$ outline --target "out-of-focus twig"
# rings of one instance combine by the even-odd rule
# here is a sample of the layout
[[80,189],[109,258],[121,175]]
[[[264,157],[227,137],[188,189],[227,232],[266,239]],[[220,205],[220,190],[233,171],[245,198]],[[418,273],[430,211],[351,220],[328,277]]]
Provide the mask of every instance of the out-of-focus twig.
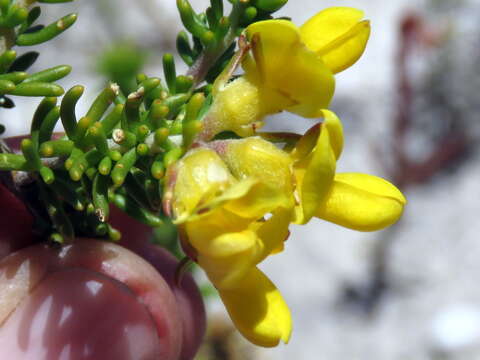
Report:
[[[470,142],[466,129],[461,127],[444,133],[442,137],[426,157],[421,161],[408,155],[408,137],[412,135],[416,118],[413,110],[414,92],[411,75],[409,71],[409,63],[416,47],[432,46],[432,38],[423,19],[419,15],[411,13],[404,17],[400,26],[400,45],[396,63],[397,73],[398,94],[397,111],[394,120],[392,143],[393,166],[387,170],[391,178],[396,185],[403,189],[410,185],[427,183],[434,176],[441,172],[459,158],[464,156],[468,149]],[[453,122],[459,119],[452,119]],[[434,127],[435,123],[430,125]]]
[[[399,25],[400,38],[398,52],[396,59],[397,107],[392,123],[392,139],[388,148],[376,154],[389,178],[404,192],[411,186],[428,183],[437,175],[443,172],[464,158],[474,141],[469,135],[468,130],[461,120],[461,113],[457,111],[448,111],[442,112],[450,118],[441,119],[449,123],[435,141],[428,153],[421,156],[412,155],[408,148],[410,137],[416,135],[421,116],[415,112],[415,102],[418,91],[414,87],[415,80],[412,75],[411,64],[416,51],[444,45],[439,41],[442,37],[440,32],[427,26],[423,18],[419,14],[409,13],[404,16]],[[360,286],[356,285],[347,286],[344,293],[344,298],[348,303],[356,305],[368,314],[372,314],[383,298],[385,293],[391,286],[389,267],[390,252],[395,242],[397,230],[403,225],[401,221],[386,231],[382,232],[373,250],[373,258],[369,277],[366,283]],[[437,99],[437,106],[449,107],[448,103],[442,103]],[[431,122],[427,125],[433,129],[439,124]],[[385,150],[392,160],[387,162],[384,155]]]

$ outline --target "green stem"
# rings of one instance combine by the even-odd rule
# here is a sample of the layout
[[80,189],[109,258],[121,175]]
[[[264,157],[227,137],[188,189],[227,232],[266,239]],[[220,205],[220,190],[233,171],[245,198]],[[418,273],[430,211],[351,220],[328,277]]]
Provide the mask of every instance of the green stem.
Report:
[[195,62],[189,69],[186,76],[192,76],[194,81],[194,87],[198,86],[199,84],[203,82],[209,70],[218,59],[231,45],[234,41],[237,35],[237,31],[241,15],[246,5],[243,1],[238,1],[233,4],[232,10],[229,16],[230,24],[230,28],[229,30],[221,42],[219,42],[216,46],[209,49],[205,49]]

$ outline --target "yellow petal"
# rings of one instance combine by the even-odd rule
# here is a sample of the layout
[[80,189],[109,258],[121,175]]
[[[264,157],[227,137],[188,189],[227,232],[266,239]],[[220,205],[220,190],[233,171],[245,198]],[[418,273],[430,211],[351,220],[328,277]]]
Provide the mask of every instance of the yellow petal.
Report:
[[291,216],[291,211],[282,210],[275,213],[271,218],[266,221],[256,221],[250,224],[247,230],[236,232],[225,233],[218,235],[217,230],[209,234],[213,235],[209,238],[208,233],[200,239],[194,228],[190,233],[189,240],[196,250],[198,263],[205,271],[212,282],[220,289],[224,289],[236,287],[237,282],[241,280],[251,268],[258,264],[274,251],[280,248],[289,235],[288,227]]
[[261,239],[263,245],[261,257],[257,259],[257,263],[261,261],[269,255],[277,253],[283,250],[283,246],[289,235],[288,227],[293,217],[293,213],[291,209],[280,209],[273,213],[272,217],[258,226],[256,233],[259,239]]
[[328,128],[323,126],[318,137],[316,145],[310,154],[303,159],[297,162],[294,166],[294,171],[297,181],[297,191],[300,196],[300,203],[301,207],[297,207],[297,211],[295,223],[304,224],[310,220],[314,215],[320,203],[322,203],[329,192],[334,177],[336,166],[336,161],[334,152],[330,143],[330,138]]
[[[227,165],[231,173],[238,179],[244,179],[251,178],[255,179],[266,187],[256,190],[263,192],[256,195],[257,199],[263,198],[266,202],[270,196],[281,199],[283,207],[291,207],[293,204],[293,185],[291,172],[292,160],[288,154],[271,143],[259,137],[251,137],[246,139],[230,141],[221,156]],[[270,194],[264,192],[270,190]]]
[[199,250],[203,249],[211,239],[218,237],[226,233],[232,233],[246,230],[252,223],[260,219],[265,215],[275,211],[284,204],[284,195],[278,192],[274,192],[269,188],[254,179],[250,178],[239,182],[231,186],[222,194],[200,208],[196,208],[191,215],[176,222],[177,224],[184,223],[184,227],[192,246]]
[[182,225],[187,238],[190,244],[198,251],[208,252],[209,244],[211,240],[226,233],[236,233],[246,230],[253,220],[244,218],[224,209],[224,207],[217,207],[204,214],[194,215],[187,219]]
[[250,136],[254,134],[255,129],[261,127],[261,120],[269,111],[269,103],[262,101],[260,92],[258,86],[244,77],[241,77],[228,84],[216,94],[214,102],[207,116],[204,120],[204,139],[211,139],[217,134],[224,131],[232,131],[241,136]]
[[236,287],[248,273],[257,263],[257,260],[263,251],[262,243],[253,231],[248,230],[236,233],[227,233],[212,239],[206,241],[198,251],[198,263],[205,271],[210,280],[219,289],[231,289]]
[[193,150],[187,154],[175,165],[177,168],[175,176],[176,176],[172,202],[173,211],[177,221],[181,221],[193,213],[196,208],[212,200],[217,194],[222,192],[236,181],[229,172],[228,169],[219,156],[212,150],[203,148],[199,148]]
[[219,289],[220,296],[236,327],[248,340],[257,345],[267,347],[277,346],[281,339],[284,343],[288,343],[291,334],[292,324],[290,312],[282,296],[275,286],[261,271],[256,268],[252,268],[242,281],[238,283],[236,289],[225,290]]
[[[285,206],[286,202],[285,197],[290,194],[285,194],[260,182],[256,178],[250,177],[231,185],[229,188],[209,202],[195,209],[191,215],[182,221],[200,220],[205,222],[207,218],[219,216],[223,219],[223,215],[217,215],[216,212],[221,210],[229,213],[233,216],[244,218],[244,221],[254,221],[273,211],[279,207]],[[179,223],[179,220],[174,223]]]
[[343,136],[343,128],[342,124],[340,120],[335,113],[329,110],[324,109],[320,112],[324,120],[323,125],[328,129],[330,141],[331,146],[337,160],[338,160],[342,152],[343,148],[344,141]]
[[368,21],[361,21],[364,15],[362,11],[353,8],[343,7],[331,7],[320,12],[305,23],[300,29],[302,41],[306,44],[306,46],[320,55],[327,66],[333,73],[337,73],[353,65],[360,57],[364,52],[370,33],[370,25]]
[[342,152],[344,143],[343,134],[343,126],[340,120],[335,113],[326,109],[321,109],[317,116],[324,119],[323,123],[319,123],[311,127],[297,142],[290,155],[293,160],[297,161],[306,157],[313,149],[316,145],[321,127],[326,127],[329,133],[329,140],[336,159],[338,160]]
[[293,205],[293,200],[291,203],[288,199],[292,198],[291,193],[284,193],[280,192],[276,189],[269,187],[262,183],[259,182],[252,186],[249,192],[243,197],[230,201],[224,205],[225,209],[241,217],[248,219],[255,220],[259,219],[268,213],[270,213],[281,207],[285,208]]
[[307,130],[303,136],[298,140],[295,146],[290,155],[294,161],[299,161],[307,157],[312,151],[315,147],[319,137],[320,131],[322,125],[319,123],[313,126]]
[[257,38],[261,40],[252,43],[252,50],[255,60],[256,70],[252,72],[252,62],[249,58],[245,63],[246,76],[253,82],[255,82],[260,86],[265,99],[273,99],[282,106],[281,108],[305,117],[315,117],[320,109],[327,107],[333,95],[335,82],[332,73],[315,53],[307,49],[301,41],[299,30],[292,22],[284,20],[270,20],[254,23],[247,28],[248,39]]
[[[274,81],[277,76],[285,71],[285,67],[291,59],[292,49],[295,49],[301,45],[299,28],[290,21],[284,20],[268,20],[253,23],[246,28],[247,39],[251,41],[254,35],[258,34],[260,38],[260,44],[261,48],[253,51],[255,58],[256,66],[260,74],[267,83]],[[247,71],[252,68],[246,68]]]
[[286,64],[282,74],[277,76],[275,86],[281,93],[297,103],[297,105],[289,106],[286,110],[304,117],[311,118],[315,117],[319,109],[328,107],[334,92],[335,86],[335,81],[332,73],[318,57],[316,54],[303,47],[303,46],[291,56],[290,62]]
[[254,231],[247,230],[242,232],[232,233],[226,233],[204,242],[198,250],[207,256],[211,257],[224,258],[239,254],[240,253],[244,253],[249,251],[256,246],[257,240],[257,236]]
[[331,191],[325,200],[316,211],[316,216],[339,225],[356,230],[363,231],[373,231],[382,229],[396,222],[402,214],[406,200],[402,193],[393,185],[384,179],[371,175],[355,173],[336,174]]

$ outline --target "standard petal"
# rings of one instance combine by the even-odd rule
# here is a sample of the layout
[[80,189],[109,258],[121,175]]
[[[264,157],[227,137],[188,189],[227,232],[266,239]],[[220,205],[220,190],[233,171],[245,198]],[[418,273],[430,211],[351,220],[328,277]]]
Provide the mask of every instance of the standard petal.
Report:
[[264,100],[268,103],[275,103],[279,105],[279,110],[284,109],[305,117],[315,117],[320,109],[327,107],[333,95],[335,84],[333,76],[331,72],[316,53],[307,49],[300,39],[300,34],[298,29],[292,22],[284,20],[269,20],[252,24],[247,29],[247,35],[252,42],[252,50],[257,70],[253,71],[253,63],[251,58],[247,58],[244,67],[246,71],[246,76],[261,87]]
[[277,74],[274,85],[277,90],[283,95],[296,102],[296,105],[290,106],[286,110],[304,117],[311,118],[316,117],[319,109],[328,107],[333,96],[335,85],[335,80],[331,71],[316,54],[301,45],[297,51],[291,57],[291,62],[285,66],[282,73]]
[[320,55],[327,66],[333,73],[337,73],[353,65],[360,57],[364,52],[370,33],[370,25],[368,21],[361,21],[364,15],[363,11],[347,7],[331,7],[320,12],[305,23],[300,29],[302,41],[306,44],[306,46]]
[[343,174],[337,174],[330,192],[325,200],[316,211],[316,216],[323,219],[351,229],[362,231],[373,231],[382,229],[396,222],[402,214],[406,200],[402,193],[393,185],[384,179],[371,175],[355,173],[345,173]]
[[242,281],[238,283],[236,289],[224,290],[220,289],[219,293],[236,327],[248,340],[257,345],[267,347],[277,346],[281,339],[286,344],[289,340],[292,328],[292,323],[289,309],[282,296],[275,286],[261,271],[256,268],[252,268]]
[[259,72],[259,76],[264,78],[259,80],[270,82],[274,78],[285,71],[286,65],[290,63],[292,54],[292,50],[301,45],[299,28],[290,21],[284,20],[268,20],[253,23],[246,28],[247,38],[251,41],[255,36],[259,36],[259,42],[253,52],[257,68]]

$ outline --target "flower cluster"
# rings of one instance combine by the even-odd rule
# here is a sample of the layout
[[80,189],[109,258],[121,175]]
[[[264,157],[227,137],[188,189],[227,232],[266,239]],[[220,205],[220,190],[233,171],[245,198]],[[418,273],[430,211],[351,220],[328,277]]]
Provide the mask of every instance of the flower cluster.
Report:
[[[187,254],[202,267],[218,291],[236,327],[249,341],[262,346],[276,346],[280,340],[288,342],[291,331],[291,319],[289,309],[276,287],[256,266],[265,258],[282,250],[289,235],[289,224],[306,224],[313,216],[350,228],[362,231],[379,230],[394,223],[401,215],[406,201],[401,192],[389,182],[374,176],[355,173],[336,173],[336,165],[343,148],[342,124],[336,115],[327,109],[334,92],[334,74],[351,66],[363,54],[371,28],[360,10],[336,7],[321,11],[299,28],[288,20],[270,20],[253,23],[245,30],[247,42],[214,84],[212,105],[202,120],[202,128],[183,157],[168,167],[165,180],[164,209],[179,227],[182,244]],[[283,110],[306,117],[322,120],[302,135],[258,132],[266,116]],[[240,60],[245,71],[243,75],[231,81],[231,76]],[[235,137],[218,139],[217,135],[224,132],[236,133]]]

